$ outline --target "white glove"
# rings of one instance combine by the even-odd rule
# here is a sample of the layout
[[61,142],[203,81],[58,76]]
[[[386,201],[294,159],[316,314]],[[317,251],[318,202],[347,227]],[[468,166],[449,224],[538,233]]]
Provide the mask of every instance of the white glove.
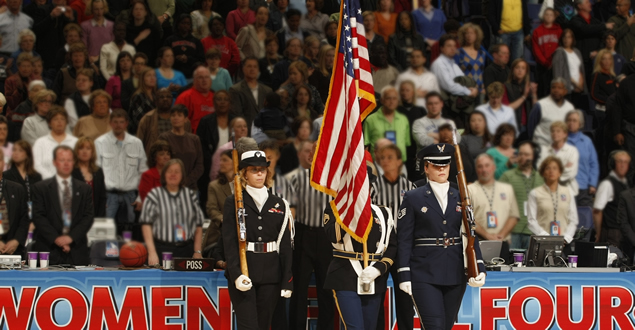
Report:
[[364,283],[368,283],[372,282],[378,277],[381,275],[380,271],[376,268],[372,266],[369,266],[363,270],[360,276],[362,282]]
[[237,289],[244,292],[250,290],[252,287],[252,283],[249,277],[248,277],[244,275],[240,275],[235,281],[235,285]]
[[281,290],[281,297],[286,298],[290,298],[292,294],[292,291],[290,290]]
[[471,278],[468,280],[468,284],[472,287],[481,287],[485,284],[485,280],[486,274],[482,272],[475,278]]
[[399,284],[399,288],[403,291],[409,295],[412,295],[412,290],[411,281],[407,281]]

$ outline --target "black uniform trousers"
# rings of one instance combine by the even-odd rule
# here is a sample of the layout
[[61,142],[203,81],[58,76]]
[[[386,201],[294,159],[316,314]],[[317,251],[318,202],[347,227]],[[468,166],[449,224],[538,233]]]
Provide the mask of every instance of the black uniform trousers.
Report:
[[[406,293],[398,288],[398,281],[397,268],[394,264],[390,269],[390,273],[394,284],[394,299],[398,329],[414,329],[414,309],[411,297]],[[385,319],[384,318],[384,300],[385,296],[383,294],[377,327],[376,330],[384,330]]]
[[332,290],[336,305],[340,313],[341,322],[344,324],[344,329],[349,330],[375,330],[377,327],[377,314],[385,292],[379,292],[372,295],[360,295],[356,292],[352,291],[338,291]]
[[315,271],[317,299],[319,311],[318,322],[318,329],[332,329],[334,325],[334,301],[332,291],[323,289],[327,271],[332,259],[333,248],[326,236],[324,228],[320,227],[314,228],[295,222],[295,248],[293,256],[293,276],[294,288],[290,303],[290,313],[289,329],[306,330],[307,314],[308,288],[310,283],[311,275]]
[[254,284],[250,290],[244,292],[237,289],[232,281],[228,281],[228,289],[230,297],[236,316],[236,324],[238,330],[269,330],[275,308],[281,293],[280,284]]
[[419,311],[422,315],[419,315],[420,321],[426,330],[451,330],[456,319],[466,287],[466,283],[455,285],[437,285],[419,282],[412,282],[413,295]]

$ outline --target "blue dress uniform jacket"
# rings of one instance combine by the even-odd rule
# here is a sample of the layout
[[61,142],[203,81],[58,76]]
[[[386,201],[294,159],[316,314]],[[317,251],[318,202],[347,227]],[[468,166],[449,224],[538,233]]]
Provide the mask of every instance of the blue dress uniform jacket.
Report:
[[[357,283],[358,276],[351,263],[350,259],[342,258],[334,256],[329,266],[324,286],[325,289],[330,289],[338,291],[357,291]],[[388,271],[393,264],[397,253],[397,238],[394,230],[391,230],[389,239],[383,255],[380,260],[375,262],[372,266],[379,270],[382,275],[375,280],[375,292],[378,293],[386,291],[386,285],[389,272]],[[347,234],[337,222],[330,206],[325,209],[324,223],[324,227],[328,239],[333,243],[342,243],[342,238]],[[382,235],[380,221],[373,209],[373,219],[367,242],[367,249],[369,254],[375,253]],[[363,253],[363,244],[351,239],[353,248],[355,252]],[[382,211],[386,230],[388,230],[388,220],[389,212],[385,207],[381,207]],[[363,270],[363,261],[359,261],[361,265]]]
[[[249,277],[254,285],[279,283],[282,290],[293,290],[291,233],[288,224],[284,230],[284,234],[278,248],[278,252],[261,253],[247,252],[247,261],[249,273]],[[253,199],[244,189],[243,196],[246,218],[246,242],[276,242],[282,228],[286,214],[286,207],[283,199],[270,193],[260,212]],[[227,198],[225,202],[222,230],[224,249],[227,262],[226,275],[232,283],[241,275],[235,208],[235,194]]]
[[[398,269],[400,282],[426,283],[437,285],[456,285],[466,283],[467,279],[464,267],[463,246],[460,239],[455,245],[442,246],[417,246],[417,239],[426,238],[456,238],[461,237],[462,211],[459,190],[449,187],[448,191],[447,205],[445,213],[441,211],[441,208],[429,183],[406,193],[400,207],[397,223],[398,249]],[[474,246],[476,253],[480,272],[486,272],[477,239]]]

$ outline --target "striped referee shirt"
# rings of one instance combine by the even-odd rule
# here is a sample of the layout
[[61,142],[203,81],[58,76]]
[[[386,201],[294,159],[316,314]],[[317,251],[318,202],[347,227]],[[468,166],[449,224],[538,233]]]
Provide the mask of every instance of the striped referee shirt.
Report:
[[291,178],[291,184],[295,190],[295,196],[297,196],[296,213],[296,221],[304,225],[311,227],[322,227],[323,223],[324,211],[331,199],[329,195],[322,193],[310,186],[310,174],[308,169],[301,169]]
[[276,174],[273,179],[273,185],[268,189],[272,194],[276,196],[284,199],[288,202],[290,207],[294,207],[297,204],[296,201],[295,189],[288,180],[283,177],[282,175]]
[[372,203],[374,204],[388,207],[392,212],[393,219],[397,219],[398,211],[404,195],[407,191],[415,189],[417,187],[404,176],[401,174],[396,182],[392,183],[387,180],[383,174],[372,184],[371,199]]
[[197,227],[202,226],[204,217],[199,205],[199,201],[196,192],[186,187],[181,188],[177,194],[173,194],[163,187],[156,187],[150,191],[144,202],[139,222],[142,224],[152,224],[153,235],[155,239],[167,242],[175,242],[175,232],[179,225],[183,228],[185,240],[193,239]]

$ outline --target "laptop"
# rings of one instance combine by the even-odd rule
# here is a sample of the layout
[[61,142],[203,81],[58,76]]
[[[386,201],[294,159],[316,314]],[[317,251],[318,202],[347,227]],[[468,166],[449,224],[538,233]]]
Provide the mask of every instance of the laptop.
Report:
[[493,264],[492,259],[501,257],[501,253],[503,242],[501,241],[485,240],[487,241],[479,241],[479,244],[483,259],[486,264]]

